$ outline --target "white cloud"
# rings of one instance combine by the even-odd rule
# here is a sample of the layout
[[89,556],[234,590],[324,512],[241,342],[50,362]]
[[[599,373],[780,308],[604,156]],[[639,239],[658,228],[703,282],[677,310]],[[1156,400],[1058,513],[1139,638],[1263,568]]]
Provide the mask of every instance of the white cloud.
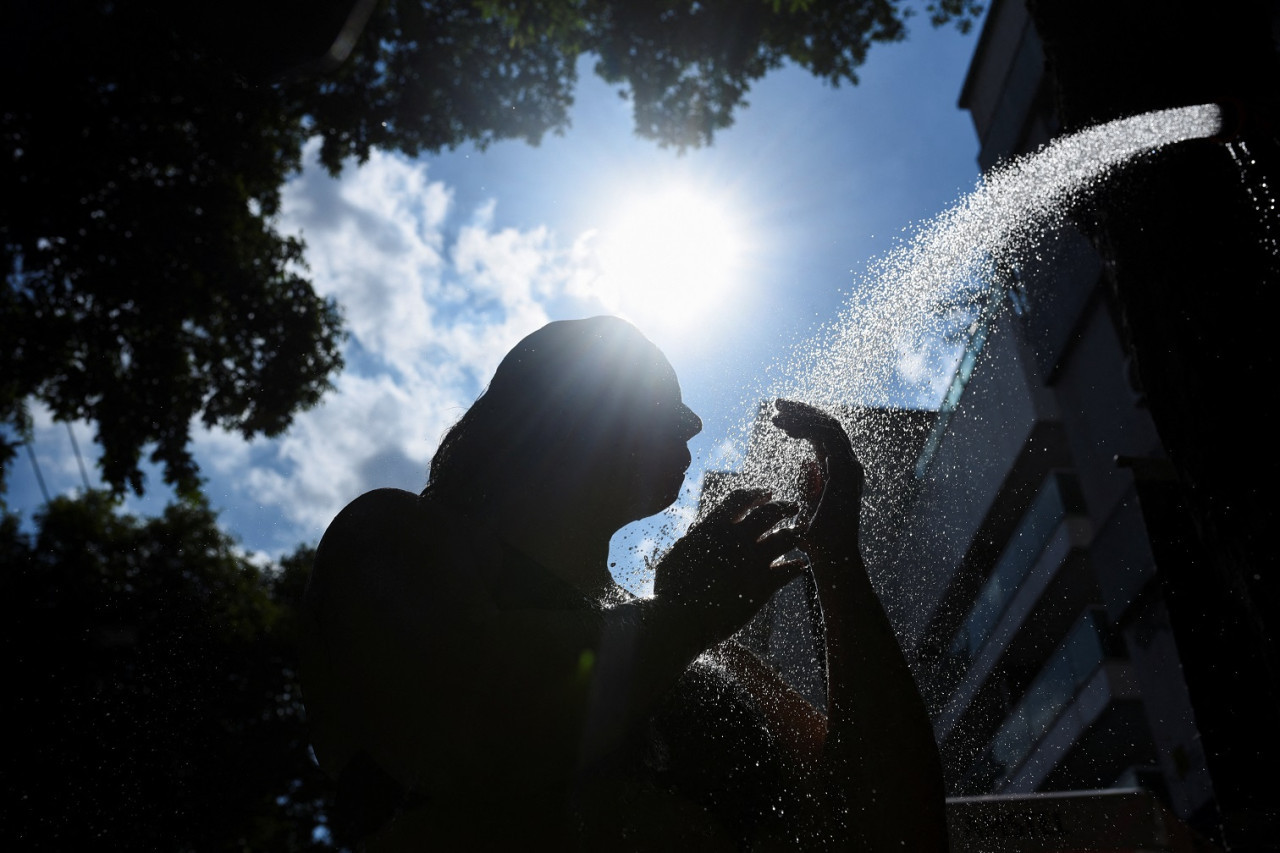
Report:
[[737,470],[743,463],[745,456],[744,448],[741,443],[729,437],[720,440],[714,447],[711,457],[711,468],[718,470]]
[[[471,210],[457,210],[452,189],[429,176],[427,164],[375,151],[363,166],[349,165],[336,180],[315,163],[316,146],[307,149],[307,168],[284,188],[278,228],[305,238],[308,274],[318,291],[340,301],[350,338],[346,346],[347,368],[334,379],[335,387],[316,408],[299,414],[283,437],[245,442],[239,435],[193,423],[193,448],[215,503],[223,508],[248,552],[258,555],[316,541],[341,507],[364,491],[383,486],[419,490],[440,437],[474,400],[504,354],[523,336],[574,307],[578,315],[600,312],[599,263],[593,232],[586,232],[562,248],[546,226],[523,229],[500,225],[495,198]],[[691,471],[680,502],[662,515],[622,534],[621,571],[635,573],[636,588],[644,588],[643,559],[685,531],[693,517],[699,471]],[[55,493],[76,487],[80,476],[64,429],[43,410],[36,411],[40,463]],[[150,465],[148,498],[128,503],[136,511],[159,511],[163,492]],[[92,443],[88,425],[77,423],[76,436],[86,448]]]
[[378,151],[360,168],[349,166],[336,181],[314,164],[315,144],[308,146],[309,168],[284,188],[279,228],[283,232],[300,234],[307,242],[306,256],[314,284],[321,294],[335,297],[342,306],[349,330],[362,346],[401,372],[412,372],[423,347],[424,337],[434,322],[433,298],[439,291],[446,264],[442,254],[444,239],[442,228],[452,202],[450,191],[440,182],[428,182],[425,167]]
[[[46,492],[51,496],[78,494],[86,488],[99,488],[101,484],[95,460],[99,453],[94,434],[95,425],[82,420],[68,422],[55,419],[53,412],[42,402],[32,399],[28,404],[32,430],[31,443],[20,449],[6,475],[9,492],[5,497],[13,499],[15,506],[39,506]],[[9,438],[20,438],[12,433]]]
[[[274,443],[274,465],[251,467],[244,472],[244,486],[256,502],[283,507],[286,515],[313,531],[322,530],[339,508],[355,496],[376,486],[397,486],[410,489],[420,488],[435,441],[452,420],[451,411],[467,404],[458,394],[436,386],[434,395],[415,393],[411,386],[397,384],[391,375],[361,376],[349,372],[339,377],[336,388],[318,408],[299,416],[286,435]],[[418,389],[426,389],[424,383],[415,383]]]
[[950,385],[958,355],[958,347],[946,341],[939,335],[929,338],[921,335],[921,340],[913,346],[899,345],[895,367],[898,384],[898,396],[909,405],[924,408],[936,407]]
[[[314,540],[344,504],[367,489],[390,485],[417,491],[425,481],[426,468],[441,435],[473,401],[504,354],[523,336],[549,321],[548,304],[569,295],[568,282],[581,277],[582,257],[559,248],[549,229],[497,227],[495,199],[470,212],[455,212],[452,189],[429,178],[427,164],[375,151],[363,166],[350,165],[334,180],[315,164],[316,146],[311,145],[306,170],[286,186],[278,228],[306,239],[309,273],[318,291],[340,301],[351,338],[347,348],[348,366],[318,408],[299,414],[284,437],[247,446],[224,434],[202,432],[196,449],[208,473],[227,481],[214,490],[255,505],[279,507],[303,538]],[[454,217],[464,220],[451,236],[448,225]]]
[[900,351],[897,368],[900,375],[908,382],[914,384],[926,378],[928,367],[926,353],[918,349]]

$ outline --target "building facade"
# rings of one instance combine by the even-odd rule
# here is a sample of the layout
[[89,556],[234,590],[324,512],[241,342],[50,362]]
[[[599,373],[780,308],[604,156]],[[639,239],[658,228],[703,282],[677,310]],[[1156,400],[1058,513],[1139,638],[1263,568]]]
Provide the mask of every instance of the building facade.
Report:
[[[1009,286],[975,317],[950,388],[938,413],[875,411],[851,431],[859,454],[874,457],[864,547],[873,580],[905,647],[931,711],[952,801],[954,833],[1037,826],[1044,844],[1007,849],[1093,849],[1084,841],[1097,825],[1072,833],[1060,829],[1076,817],[1150,798],[1174,824],[1213,840],[1221,837],[1215,786],[1191,699],[1174,621],[1180,577],[1188,571],[1177,528],[1187,522],[1178,505],[1176,482],[1128,356],[1124,324],[1098,255],[1085,237],[1068,225],[1046,236],[1038,252],[1013,271]],[[1022,1],[997,0],[990,10],[961,95],[979,136],[983,170],[1046,143],[1060,131],[1040,40]],[[811,663],[820,653],[812,594],[801,579],[783,591],[747,632],[749,641],[817,702],[823,694]],[[1003,810],[1026,809],[1035,819],[990,818]],[[1006,849],[990,838],[962,849]]]
[[[887,595],[908,595],[912,606],[889,607],[904,616],[898,627],[914,655],[919,682],[930,703],[951,795],[962,796],[1139,787],[1153,792],[1179,819],[1213,837],[1218,824],[1213,785],[1172,627],[1169,578],[1178,568],[1162,546],[1179,516],[1170,500],[1172,473],[1126,352],[1125,330],[1100,261],[1087,240],[1068,225],[1046,237],[1039,253],[1015,270],[1005,305],[979,316],[935,427],[916,465],[915,500],[895,536],[899,546],[881,573],[919,581]],[[1055,135],[1059,126],[1045,73],[1044,54],[1024,3],[1009,0],[992,6],[962,91],[961,106],[973,115],[983,168],[1039,147]]]

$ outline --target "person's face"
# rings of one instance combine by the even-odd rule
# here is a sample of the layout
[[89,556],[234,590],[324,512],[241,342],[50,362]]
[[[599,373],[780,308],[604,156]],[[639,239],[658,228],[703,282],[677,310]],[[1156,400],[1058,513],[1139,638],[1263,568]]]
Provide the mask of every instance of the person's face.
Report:
[[628,407],[618,461],[622,468],[618,479],[625,484],[631,500],[631,521],[663,510],[677,499],[691,460],[687,442],[702,430],[702,421],[682,400],[679,384],[671,366],[664,358],[638,390]]

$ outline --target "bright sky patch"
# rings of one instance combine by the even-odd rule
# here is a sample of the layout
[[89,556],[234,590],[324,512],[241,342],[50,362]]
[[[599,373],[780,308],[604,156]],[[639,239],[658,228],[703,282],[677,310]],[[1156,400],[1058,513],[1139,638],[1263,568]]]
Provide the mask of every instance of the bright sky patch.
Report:
[[717,305],[730,294],[741,271],[745,241],[740,227],[721,201],[689,187],[677,186],[632,194],[621,199],[610,222],[596,235],[600,276],[593,286],[601,300],[634,320],[643,328],[659,325],[680,327],[695,322],[704,323],[713,316]]

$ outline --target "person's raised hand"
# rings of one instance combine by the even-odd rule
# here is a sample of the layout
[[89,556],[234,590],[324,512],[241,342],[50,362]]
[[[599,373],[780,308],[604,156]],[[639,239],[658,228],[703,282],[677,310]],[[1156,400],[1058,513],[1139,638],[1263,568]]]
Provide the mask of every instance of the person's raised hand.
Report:
[[799,511],[795,504],[770,501],[768,491],[757,489],[736,490],[677,541],[655,568],[655,597],[699,608],[718,634],[726,636],[743,625],[780,587],[805,569],[805,560],[790,560],[774,565],[779,558],[796,547],[799,533],[788,527],[772,530],[780,522]]
[[816,561],[836,559],[857,551],[862,493],[865,482],[864,471],[840,422],[830,415],[811,405],[779,398],[775,403],[776,413],[771,421],[792,438],[809,441],[816,453],[819,466],[820,496],[816,507],[800,539],[800,546]]

